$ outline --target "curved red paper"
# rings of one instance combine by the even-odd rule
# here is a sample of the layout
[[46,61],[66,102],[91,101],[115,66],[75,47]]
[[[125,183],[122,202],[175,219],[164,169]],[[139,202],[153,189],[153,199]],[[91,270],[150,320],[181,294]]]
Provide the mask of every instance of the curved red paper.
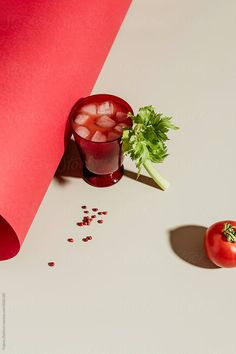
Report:
[[1,145],[0,154],[0,260],[11,258],[18,252],[62,156],[64,151],[64,142],[66,135],[66,124],[70,110],[76,100],[80,97],[87,96],[91,91],[114,39],[131,1],[127,0],[92,0],[88,1],[70,0],[7,0],[0,0],[1,11],[0,16],[0,80],[1,84],[0,97],[0,141]]

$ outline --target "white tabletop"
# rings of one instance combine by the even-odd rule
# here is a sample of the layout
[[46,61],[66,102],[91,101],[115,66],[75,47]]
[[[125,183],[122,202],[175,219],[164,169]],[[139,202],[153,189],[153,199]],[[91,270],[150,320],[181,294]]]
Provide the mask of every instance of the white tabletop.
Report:
[[[148,179],[142,178],[138,182],[130,172],[116,185],[110,188],[100,189],[91,187],[80,178],[63,176],[63,181],[53,180],[19,254],[14,258],[0,264],[1,293],[5,296],[6,336],[5,354],[220,354],[235,354],[236,350],[231,339],[234,335],[236,306],[236,269],[215,269],[203,254],[202,241],[205,228],[217,220],[236,219],[235,212],[235,101],[236,73],[235,68],[236,2],[232,0],[175,1],[171,0],[134,0],[92,93],[110,93],[123,97],[136,111],[140,106],[153,104],[162,112],[174,117],[174,121],[181,129],[170,134],[169,148],[170,156],[158,168],[171,182],[170,190],[164,192],[153,186]],[[79,228],[75,223],[81,219],[83,204],[108,211],[103,224],[94,223],[88,228]],[[125,166],[128,171],[135,171],[133,163],[126,159]],[[85,243],[80,240],[87,234],[93,235],[93,241]],[[53,269],[47,266],[49,260],[57,262]],[[72,170],[76,163],[72,158],[68,163]],[[67,243],[67,237],[75,237],[75,243]]]

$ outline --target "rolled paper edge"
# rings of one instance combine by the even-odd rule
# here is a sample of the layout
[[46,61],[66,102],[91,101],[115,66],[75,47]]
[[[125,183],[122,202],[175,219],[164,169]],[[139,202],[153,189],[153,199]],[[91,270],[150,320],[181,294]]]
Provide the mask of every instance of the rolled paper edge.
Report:
[[0,236],[0,261],[7,260],[16,256],[20,249],[20,242],[16,232],[15,231],[8,221],[1,215],[0,216],[0,231],[1,229]]

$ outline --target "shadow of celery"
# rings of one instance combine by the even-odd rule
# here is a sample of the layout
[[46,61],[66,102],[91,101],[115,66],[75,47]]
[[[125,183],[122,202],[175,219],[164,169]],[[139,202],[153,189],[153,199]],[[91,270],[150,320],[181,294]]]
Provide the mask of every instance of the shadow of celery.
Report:
[[137,173],[127,170],[125,170],[124,173],[125,176],[129,178],[137,181],[137,182],[145,184],[156,189],[158,189],[162,191],[162,189],[155,183],[153,179],[147,176],[141,175],[137,178]]

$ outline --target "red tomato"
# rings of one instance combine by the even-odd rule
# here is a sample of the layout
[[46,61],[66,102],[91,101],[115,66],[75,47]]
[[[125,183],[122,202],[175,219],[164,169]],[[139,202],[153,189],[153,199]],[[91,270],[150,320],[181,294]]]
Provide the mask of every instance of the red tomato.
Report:
[[[208,228],[205,234],[205,238],[204,240],[206,252],[210,260],[218,266],[227,268],[236,267],[236,221],[225,220],[227,221],[221,221],[214,224]],[[227,227],[227,224],[231,224],[228,227],[233,226],[231,228],[224,232],[225,226]],[[227,240],[227,235],[229,235],[228,237],[231,241]],[[234,238],[234,232],[235,234],[235,241]]]

